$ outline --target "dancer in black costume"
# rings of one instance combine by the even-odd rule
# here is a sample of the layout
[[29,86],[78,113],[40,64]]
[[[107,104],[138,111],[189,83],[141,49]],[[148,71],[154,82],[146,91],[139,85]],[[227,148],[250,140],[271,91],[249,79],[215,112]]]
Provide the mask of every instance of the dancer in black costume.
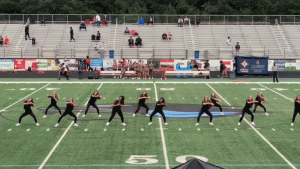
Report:
[[56,123],[55,127],[59,126],[59,124],[62,118],[66,116],[66,115],[70,115],[70,116],[74,117],[74,126],[78,126],[76,122],[77,122],[77,116],[72,112],[73,108],[77,105],[76,104],[73,98],[69,98],[71,99],[67,102],[66,103],[67,106],[65,111],[60,117],[57,124]]
[[238,125],[240,125],[240,124],[244,117],[245,113],[249,114],[250,116],[251,114],[251,124],[254,125],[255,125],[254,120],[254,115],[251,111],[250,108],[251,108],[253,104],[258,103],[258,101],[254,101],[252,95],[250,95],[248,99],[247,98],[246,103],[242,111],[242,116],[239,121]]
[[157,113],[161,114],[161,115],[163,118],[165,125],[168,125],[167,121],[166,123],[166,118],[164,113],[162,109],[164,109],[162,108],[168,105],[165,103],[165,100],[162,96],[158,102],[156,102],[156,105],[154,111],[151,113],[150,118],[150,123],[147,125],[152,125],[152,120],[153,116]]
[[296,117],[299,112],[300,115],[300,96],[298,95],[295,100],[294,103],[295,109],[294,107],[294,112],[292,121],[291,126],[294,126],[294,122]]
[[145,90],[139,97],[138,99],[139,99],[138,105],[137,109],[133,115],[134,116],[137,114],[141,107],[144,107],[146,109],[146,113],[145,116],[149,116],[148,114],[149,108],[145,103],[146,99],[149,99],[150,98]]
[[123,114],[121,108],[121,107],[125,107],[124,100],[125,102],[125,98],[124,96],[120,96],[119,99],[114,102],[112,106],[112,113],[110,118],[106,125],[107,125],[107,127],[115,116],[117,112],[120,117],[122,122],[123,127],[124,126],[126,126],[125,122],[124,124],[124,119]]
[[214,103],[210,100],[208,96],[205,96],[203,101],[202,103],[202,107],[199,113],[197,120],[196,126],[200,125],[199,124],[200,118],[203,113],[206,113],[209,117],[210,115],[210,120],[209,125],[213,125],[212,121],[213,117],[213,116],[209,110],[212,107],[210,106],[214,106]]
[[59,96],[56,91],[53,91],[53,94],[50,96],[47,97],[51,98],[51,103],[47,108],[45,112],[45,115],[42,117],[45,118],[47,117],[47,113],[48,111],[52,106],[56,108],[56,110],[57,108],[61,116],[61,111],[59,107],[57,106],[57,102],[59,98]]
[[253,113],[254,114],[256,110],[257,106],[259,106],[263,108],[266,115],[268,115],[268,114],[265,107],[264,107],[263,103],[265,103],[267,99],[263,96],[262,92],[259,92],[256,98],[256,102],[257,101],[259,102],[255,104],[255,107]]
[[37,126],[39,126],[39,122],[38,124],[36,117],[31,109],[31,107],[35,107],[34,103],[32,98],[27,99],[29,100],[24,101],[24,105],[23,103],[25,111],[21,116],[20,115],[19,122],[15,125],[18,126],[21,124],[22,118],[28,115],[31,115],[33,118]]
[[87,105],[85,113],[82,117],[85,117],[88,111],[90,106],[93,106],[97,111],[99,117],[101,117],[101,115],[97,106],[95,103],[96,103],[96,101],[102,98],[99,94],[98,90],[96,90],[91,96],[89,101]]

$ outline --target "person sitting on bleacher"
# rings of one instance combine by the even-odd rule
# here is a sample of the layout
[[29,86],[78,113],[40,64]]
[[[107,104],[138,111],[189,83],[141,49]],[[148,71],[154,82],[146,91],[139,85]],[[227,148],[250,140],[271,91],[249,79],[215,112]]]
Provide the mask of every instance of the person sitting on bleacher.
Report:
[[189,19],[186,15],[186,18],[184,18],[184,23],[185,25],[189,25]]
[[94,46],[95,52],[96,50],[99,54],[100,52],[100,50],[98,44],[95,44],[95,48]]
[[131,35],[129,40],[128,38],[128,42],[131,49],[132,46],[134,46],[134,40],[133,40]]
[[32,46],[35,46],[36,42],[36,40],[34,36],[32,39]]
[[7,35],[4,41],[4,44],[7,44],[5,45],[9,44],[9,40],[10,41],[7,37]]
[[139,35],[137,39],[136,37],[136,41],[135,44],[137,47],[142,46],[142,40]]
[[139,34],[140,33],[136,32],[135,31],[134,36],[139,36]]
[[147,25],[151,23],[153,26],[153,21],[152,17],[150,17],[148,23],[147,21]]
[[101,37],[101,35],[99,31],[97,31],[96,40],[99,41]]
[[168,40],[172,40],[173,38],[171,33],[169,32],[168,36]]
[[130,34],[130,29],[129,31],[128,27],[126,27],[124,34]]
[[181,27],[183,26],[183,20],[184,19],[180,18],[178,20],[178,26]]
[[4,39],[3,40],[2,36],[0,36],[0,45],[3,45]]
[[165,40],[167,40],[167,36],[169,36],[164,32],[162,35],[162,39]]
[[81,32],[81,29],[85,29],[86,31],[86,25],[83,21],[80,25],[80,28],[79,28]]
[[104,18],[102,21],[102,25],[103,25],[107,26],[107,22]]

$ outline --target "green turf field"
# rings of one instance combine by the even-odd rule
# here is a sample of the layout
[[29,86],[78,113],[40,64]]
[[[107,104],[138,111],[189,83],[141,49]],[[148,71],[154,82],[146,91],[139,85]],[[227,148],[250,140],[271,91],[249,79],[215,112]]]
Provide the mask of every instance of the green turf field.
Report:
[[[288,168],[299,168],[300,149],[299,145],[300,119],[296,118],[295,127],[290,126],[293,113],[293,101],[300,92],[300,82],[294,79],[285,79],[279,84],[268,83],[271,79],[239,79],[248,82],[238,83],[225,79],[200,80],[196,79],[184,80],[175,80],[169,79],[165,81],[159,80],[113,80],[85,81],[72,80],[68,81],[51,79],[46,81],[41,79],[20,80],[1,79],[0,84],[1,99],[0,134],[0,168],[19,168],[34,169],[41,168],[50,169],[65,168],[72,169],[121,168],[127,169],[136,168],[140,169],[151,168],[168,169],[194,157],[200,158],[224,168],[236,169],[241,168],[269,169]],[[238,127],[239,115],[219,116],[213,119],[214,126],[208,125],[209,118],[202,118],[199,126],[195,126],[196,118],[168,118],[167,121],[169,125],[165,126],[162,119],[154,117],[153,126],[148,126],[149,118],[143,115],[144,109],[140,109],[140,114],[134,117],[132,115],[139,96],[146,89],[151,98],[145,103],[149,104],[150,110],[154,109],[153,105],[159,97],[164,97],[169,105],[163,110],[183,109],[199,111],[204,96],[216,92],[222,100],[221,105],[228,111],[240,110],[244,106],[246,98],[250,95],[256,96],[258,92],[262,91],[268,100],[264,105],[267,109],[269,116],[262,113],[255,113],[255,127],[250,125],[250,116],[246,114],[243,123]],[[52,94],[53,90],[57,90],[60,97],[58,104],[64,112],[65,102],[72,96],[78,106],[73,112],[78,115],[78,127],[71,126],[73,118],[67,115],[56,129],[54,126],[59,118],[58,110],[51,109],[47,118],[43,118],[44,109],[49,105],[50,101],[46,96]],[[126,126],[122,126],[118,114],[109,126],[105,125],[110,116],[110,106],[119,95],[124,95],[127,108],[123,108]],[[33,110],[41,126],[36,126],[32,118],[28,116],[23,119],[21,126],[16,126],[19,117],[23,112],[23,101],[29,97],[33,98],[36,106]],[[97,88],[104,99],[97,101],[103,118],[98,117],[95,111],[92,107],[86,117],[82,117],[85,107],[90,96]],[[258,111],[262,112],[262,108],[258,107]],[[194,110],[195,104],[199,107]]]

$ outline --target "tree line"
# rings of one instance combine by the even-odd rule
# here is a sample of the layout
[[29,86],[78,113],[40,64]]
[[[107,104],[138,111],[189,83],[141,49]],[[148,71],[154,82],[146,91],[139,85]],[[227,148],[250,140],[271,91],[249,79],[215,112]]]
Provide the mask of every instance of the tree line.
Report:
[[1,14],[98,14],[96,13],[103,14],[177,14],[200,15],[204,14],[217,15],[298,15],[300,12],[300,1],[298,0],[281,1],[277,0],[0,0],[0,7]]

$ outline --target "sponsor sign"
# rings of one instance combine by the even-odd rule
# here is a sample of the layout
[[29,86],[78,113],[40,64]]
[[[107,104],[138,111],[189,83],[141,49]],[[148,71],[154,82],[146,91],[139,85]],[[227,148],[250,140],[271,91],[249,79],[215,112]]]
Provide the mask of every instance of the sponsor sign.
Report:
[[237,64],[237,73],[242,74],[268,74],[268,57],[257,57],[253,56],[247,57],[239,56],[236,58]]
[[14,70],[14,59],[0,59],[0,70],[5,70],[9,71]]

